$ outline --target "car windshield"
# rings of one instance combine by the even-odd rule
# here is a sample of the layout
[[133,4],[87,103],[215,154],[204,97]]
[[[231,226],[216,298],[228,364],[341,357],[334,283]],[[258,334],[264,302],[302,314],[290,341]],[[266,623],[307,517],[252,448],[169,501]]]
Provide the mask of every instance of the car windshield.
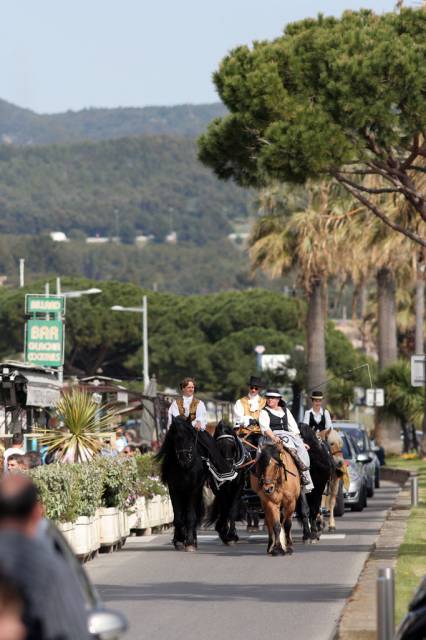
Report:
[[352,438],[355,442],[359,450],[363,453],[367,452],[367,444],[365,438],[365,432],[360,429],[348,429],[349,432]]

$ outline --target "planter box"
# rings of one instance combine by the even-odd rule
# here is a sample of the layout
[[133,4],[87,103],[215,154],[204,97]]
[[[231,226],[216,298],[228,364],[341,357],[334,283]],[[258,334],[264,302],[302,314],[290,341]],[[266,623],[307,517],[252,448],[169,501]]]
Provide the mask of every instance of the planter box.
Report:
[[110,547],[116,544],[121,540],[120,527],[119,512],[117,508],[113,507],[109,508],[103,508],[99,509],[100,521],[100,547]]
[[58,528],[62,533],[73,550],[74,548],[75,528],[75,524],[73,523],[68,522],[66,523],[57,523]]
[[132,529],[136,529],[138,524],[138,513],[137,504],[136,502],[128,513],[128,525],[130,530]]
[[121,540],[124,541],[130,534],[129,520],[128,515],[126,511],[119,511],[119,525]]
[[87,557],[96,549],[93,549],[94,543],[94,537],[95,521],[94,517],[80,516],[74,524],[75,528],[73,549],[76,555],[83,558]]

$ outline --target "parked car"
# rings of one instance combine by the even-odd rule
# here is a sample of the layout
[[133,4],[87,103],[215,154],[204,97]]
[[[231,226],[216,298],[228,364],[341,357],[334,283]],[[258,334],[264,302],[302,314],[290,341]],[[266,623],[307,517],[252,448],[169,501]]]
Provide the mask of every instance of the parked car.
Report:
[[335,427],[348,433],[354,442],[359,453],[367,454],[368,459],[365,463],[365,470],[367,478],[367,493],[368,497],[373,497],[375,488],[379,488],[380,484],[380,462],[378,457],[374,451],[366,430],[363,425],[355,422],[340,421],[335,423]]
[[88,611],[88,629],[90,636],[94,640],[118,640],[127,629],[127,620],[121,613],[104,607],[95,588],[91,583],[84,568],[76,557],[65,538],[55,525],[46,519],[43,523],[43,539],[52,545],[52,549],[62,557],[76,576]]
[[367,478],[364,466],[367,459],[366,454],[360,453],[356,448],[356,446],[349,434],[343,430],[339,430],[339,435],[341,436],[343,445],[342,448],[343,457],[347,465],[350,481],[350,485],[348,489],[344,489],[343,495],[345,507],[349,507],[353,511],[362,511],[367,505]]

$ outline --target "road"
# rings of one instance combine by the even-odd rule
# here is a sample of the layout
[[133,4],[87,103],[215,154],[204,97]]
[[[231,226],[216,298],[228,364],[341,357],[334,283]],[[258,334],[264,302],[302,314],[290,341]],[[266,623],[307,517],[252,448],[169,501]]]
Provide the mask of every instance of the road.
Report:
[[186,640],[197,637],[208,640],[228,637],[237,640],[252,638],[330,640],[345,601],[350,595],[383,522],[387,510],[391,505],[398,491],[395,486],[384,482],[362,514],[346,511],[343,518],[336,519],[337,533],[323,536],[319,544],[302,545],[298,524],[294,526],[296,544],[294,556],[272,558],[266,555],[266,537],[263,533],[256,535],[241,531],[242,540],[232,548],[223,546],[212,531],[200,531],[198,552],[194,554],[173,551],[170,533],[147,537],[129,538],[123,551],[110,555],[101,555],[86,567],[106,604],[123,612],[131,624],[125,640]]

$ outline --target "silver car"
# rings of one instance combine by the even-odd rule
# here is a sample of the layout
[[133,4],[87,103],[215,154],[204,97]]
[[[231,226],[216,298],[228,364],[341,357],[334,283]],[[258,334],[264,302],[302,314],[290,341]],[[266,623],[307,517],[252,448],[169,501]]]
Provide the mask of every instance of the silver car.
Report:
[[358,452],[352,439],[348,433],[342,430],[338,430],[342,440],[342,449],[343,457],[347,466],[350,482],[348,489],[344,488],[344,501],[345,507],[349,507],[353,511],[362,511],[367,505],[367,477],[365,472],[363,460],[365,455]]
[[334,423],[336,428],[349,434],[354,443],[357,454],[364,454],[363,463],[365,467],[365,472],[367,479],[367,497],[373,497],[374,493],[374,489],[380,487],[380,463],[378,458],[373,449],[365,427],[361,423],[341,421]]

